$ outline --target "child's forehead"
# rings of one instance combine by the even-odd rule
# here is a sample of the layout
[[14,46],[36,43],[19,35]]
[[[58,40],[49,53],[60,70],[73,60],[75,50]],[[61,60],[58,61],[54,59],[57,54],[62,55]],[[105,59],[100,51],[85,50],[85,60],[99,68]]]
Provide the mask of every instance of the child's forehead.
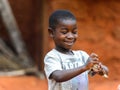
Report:
[[60,21],[59,19],[59,24],[76,24],[76,20],[72,19],[61,19]]

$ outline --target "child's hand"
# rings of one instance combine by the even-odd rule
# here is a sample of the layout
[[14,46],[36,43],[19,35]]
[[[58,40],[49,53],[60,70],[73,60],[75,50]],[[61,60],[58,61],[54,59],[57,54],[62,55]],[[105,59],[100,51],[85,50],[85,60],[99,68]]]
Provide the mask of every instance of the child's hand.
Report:
[[108,71],[109,71],[107,67],[106,66],[101,64],[100,62],[99,64],[95,64],[90,70],[89,73],[91,76],[95,76],[93,75],[98,74],[106,78],[108,78]]
[[86,66],[88,70],[92,68],[90,67],[92,67],[96,64],[100,64],[99,63],[98,55],[94,53],[92,53],[88,59],[86,63]]
[[100,67],[101,65],[101,70],[97,73],[100,75],[106,78],[108,78],[108,72],[109,72],[108,68],[104,65],[101,64]]
[[99,62],[98,55],[94,53],[92,53],[88,59],[86,65],[89,70],[90,70],[89,73],[90,76],[95,76],[93,75],[98,74],[105,77],[106,78],[108,78],[108,68],[104,65],[101,64],[101,62]]

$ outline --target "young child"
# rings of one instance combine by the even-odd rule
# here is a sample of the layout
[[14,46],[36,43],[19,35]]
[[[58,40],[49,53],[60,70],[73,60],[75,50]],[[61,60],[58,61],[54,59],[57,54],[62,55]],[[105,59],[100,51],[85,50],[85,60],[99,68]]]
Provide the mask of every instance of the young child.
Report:
[[[76,51],[71,49],[75,42],[78,36],[78,31],[76,19],[74,15],[69,11],[65,10],[58,10],[54,12],[53,12],[49,18],[49,30],[48,28],[51,37],[53,38],[55,44],[55,48],[48,52],[45,57],[44,60],[45,67],[44,67],[48,82],[48,86],[49,90],[88,90],[88,73],[90,73],[90,75],[98,74],[103,75],[103,70],[106,74],[108,72],[107,67],[106,67],[100,63],[99,59],[97,54],[93,53],[89,56],[85,51],[79,50]],[[96,65],[98,66],[94,68],[96,69],[93,69],[94,65]],[[91,74],[90,70],[91,70],[93,74]]]

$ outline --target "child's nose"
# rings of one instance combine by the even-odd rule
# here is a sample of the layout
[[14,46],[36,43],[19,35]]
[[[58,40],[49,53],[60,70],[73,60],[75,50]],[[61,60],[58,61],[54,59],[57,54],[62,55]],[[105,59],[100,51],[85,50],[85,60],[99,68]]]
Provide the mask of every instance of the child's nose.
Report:
[[67,35],[67,38],[74,38],[74,36],[70,31]]

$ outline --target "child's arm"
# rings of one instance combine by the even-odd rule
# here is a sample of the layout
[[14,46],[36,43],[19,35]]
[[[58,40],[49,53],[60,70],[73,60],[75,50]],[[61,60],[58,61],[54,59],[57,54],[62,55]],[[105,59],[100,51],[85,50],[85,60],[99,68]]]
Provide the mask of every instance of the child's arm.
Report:
[[51,79],[53,79],[58,82],[63,82],[69,80],[74,77],[86,71],[87,70],[89,70],[94,64],[98,64],[99,63],[97,55],[93,53],[94,54],[91,54],[86,63],[86,64],[80,67],[72,69],[66,70],[57,70],[52,73],[49,77]]
[[63,82],[69,80],[74,77],[82,73],[87,70],[86,66],[85,65],[77,68],[65,70],[57,70],[52,73],[49,78],[52,79],[53,79],[57,82]]

